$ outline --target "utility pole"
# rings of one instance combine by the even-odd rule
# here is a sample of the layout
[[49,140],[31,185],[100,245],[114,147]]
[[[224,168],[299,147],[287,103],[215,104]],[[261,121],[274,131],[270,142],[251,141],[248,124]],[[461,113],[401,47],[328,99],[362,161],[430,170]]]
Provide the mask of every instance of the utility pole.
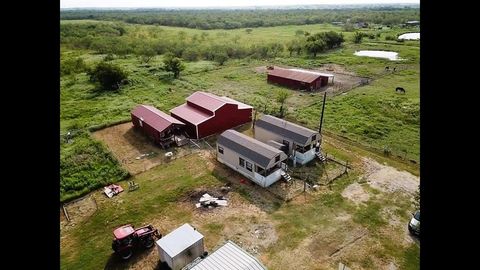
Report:
[[255,130],[255,125],[257,113],[257,109],[255,109],[255,111],[253,119],[253,124],[252,129]]
[[319,130],[320,137],[321,135],[321,133],[323,121],[324,111],[326,99],[326,94],[327,94],[325,90],[323,101],[322,108],[320,123]]

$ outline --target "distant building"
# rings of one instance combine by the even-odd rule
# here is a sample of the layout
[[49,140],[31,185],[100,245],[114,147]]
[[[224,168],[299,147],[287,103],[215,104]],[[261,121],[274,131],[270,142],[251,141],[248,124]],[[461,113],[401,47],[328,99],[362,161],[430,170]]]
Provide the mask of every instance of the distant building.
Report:
[[303,89],[312,91],[328,85],[329,82],[333,83],[334,75],[320,72],[317,72],[299,69],[288,69],[277,67],[271,67],[267,70],[267,82],[272,83],[279,84],[294,89]]
[[224,96],[220,97],[210,93],[198,91],[186,98],[186,103],[174,108],[170,110],[171,116],[186,124],[185,130],[191,139],[199,139],[252,121],[252,113],[253,107],[249,105],[242,103]]
[[283,163],[287,158],[286,154],[280,150],[234,130],[227,130],[220,135],[217,140],[217,159],[220,163],[224,164],[243,175],[254,182],[263,187],[267,187],[281,179],[286,172],[286,164]]
[[255,124],[255,139],[271,145],[283,151],[294,161],[299,164],[305,164],[316,158],[316,153],[320,151],[319,147],[321,143],[321,135],[316,131],[309,129],[288,121],[269,115],[263,115]]
[[197,262],[192,263],[192,267],[187,267],[187,269],[192,270],[267,270],[267,268],[256,258],[231,241],[227,241],[226,243],[204,259]]
[[204,242],[203,240],[204,236],[191,226],[189,224],[185,224],[156,241],[156,242],[161,262],[165,263],[173,270],[179,270],[193,261],[204,254]]
[[359,28],[368,28],[369,24],[365,22],[357,22],[356,24],[355,22],[355,26]]
[[173,143],[175,142],[175,136],[180,136],[185,124],[152,106],[146,105],[139,105],[132,110],[131,115],[131,120],[134,126],[148,136],[156,143],[165,148],[169,147]]
[[405,24],[408,26],[416,26],[420,25],[420,21],[407,21]]

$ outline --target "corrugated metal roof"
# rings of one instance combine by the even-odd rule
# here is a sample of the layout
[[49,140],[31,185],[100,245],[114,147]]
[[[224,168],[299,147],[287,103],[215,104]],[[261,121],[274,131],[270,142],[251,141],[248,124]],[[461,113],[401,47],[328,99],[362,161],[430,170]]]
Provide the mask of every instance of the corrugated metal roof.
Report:
[[255,125],[280,135],[286,138],[288,138],[300,145],[305,145],[305,144],[311,136],[319,133],[315,131],[276,117],[269,115],[263,115],[260,119],[256,121]]
[[203,238],[204,236],[197,231],[191,226],[187,223],[186,223],[163,237],[156,242],[159,247],[163,250],[172,258],[191,246]]
[[269,75],[286,78],[297,81],[303,82],[310,83],[316,80],[322,76],[318,74],[315,74],[304,72],[288,69],[280,68],[275,66],[273,70],[269,70],[267,71]]
[[133,115],[141,119],[146,123],[158,131],[161,132],[172,124],[185,125],[185,124],[165,113],[159,110],[152,106],[146,105],[139,105],[131,112]]
[[226,101],[226,102],[236,104],[238,105],[238,109],[252,109],[253,107],[251,106],[240,102],[225,96],[220,97]]
[[195,125],[203,122],[208,119],[212,118],[213,116],[206,113],[186,104],[183,104],[170,110],[170,112],[178,116]]
[[188,101],[204,108],[210,111],[214,112],[221,107],[227,103],[226,101],[215,95],[208,93],[200,91],[198,91],[187,97],[187,101]]
[[332,74],[325,73],[313,71],[306,70],[300,69],[289,69],[291,70],[301,72],[313,74],[319,75],[325,77],[334,77],[334,75]]
[[267,268],[257,259],[234,243],[230,241],[228,242],[194,266],[189,270],[266,270]]
[[231,129],[225,131],[218,137],[217,142],[222,145],[238,153],[254,162],[263,167],[266,168],[267,166],[273,158],[280,154],[281,155],[280,160],[286,159],[288,157],[280,150],[276,149],[273,147],[236,131]]

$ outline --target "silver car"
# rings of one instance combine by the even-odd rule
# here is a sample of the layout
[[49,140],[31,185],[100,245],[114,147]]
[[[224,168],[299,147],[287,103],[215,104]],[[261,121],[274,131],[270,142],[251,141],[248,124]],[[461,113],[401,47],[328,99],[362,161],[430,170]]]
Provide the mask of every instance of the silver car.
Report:
[[411,233],[419,236],[420,234],[420,210],[417,210],[416,212],[412,214],[412,217],[408,225],[408,228],[410,232]]

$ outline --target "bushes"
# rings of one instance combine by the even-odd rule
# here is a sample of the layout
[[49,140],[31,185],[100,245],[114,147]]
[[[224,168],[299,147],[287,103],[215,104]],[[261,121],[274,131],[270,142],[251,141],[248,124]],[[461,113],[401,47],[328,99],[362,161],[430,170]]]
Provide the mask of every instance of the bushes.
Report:
[[73,143],[69,144],[61,144],[60,169],[60,198],[62,202],[81,196],[93,190],[102,186],[122,180],[130,175],[122,168],[118,162],[105,148],[101,143],[92,140],[86,132],[80,132],[74,138]]
[[80,73],[88,70],[87,66],[82,58],[71,58],[65,60],[61,62],[60,67],[60,74],[63,75],[68,75],[78,73]]
[[88,72],[91,81],[99,84],[102,90],[118,90],[121,84],[126,83],[127,73],[122,69],[118,66],[107,62],[100,62],[93,70]]

